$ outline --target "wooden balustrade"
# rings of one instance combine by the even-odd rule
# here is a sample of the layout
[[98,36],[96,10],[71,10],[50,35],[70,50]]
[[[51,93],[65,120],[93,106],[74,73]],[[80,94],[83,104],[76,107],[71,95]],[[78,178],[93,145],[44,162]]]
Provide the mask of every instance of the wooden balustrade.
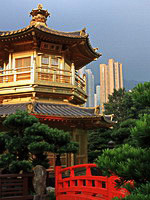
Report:
[[[37,79],[40,81],[46,81],[52,83],[57,83],[72,84],[72,77],[73,79],[72,73],[70,70],[66,70],[60,69],[57,67],[53,67],[39,66],[41,67],[36,67],[36,75],[38,75],[34,78]],[[22,67],[11,69],[0,70],[0,83],[10,83],[14,82],[21,81],[31,80],[33,76],[33,67],[29,66],[25,67]],[[75,85],[76,87],[81,89],[81,90],[85,91],[85,81],[77,74],[75,74]]]
[[[60,69],[56,67],[52,67],[40,66],[42,67],[37,67],[38,79],[38,80],[52,82],[62,83],[66,83],[70,84],[72,83],[71,79],[72,81],[72,75],[71,71],[67,70]],[[85,81],[77,74],[75,74],[75,86],[76,86],[81,89],[85,91]]]
[[38,80],[52,82],[62,83],[66,83],[71,84],[71,72],[68,70],[63,70],[56,67],[52,67],[40,66],[42,67],[37,67],[38,79]]
[[21,81],[29,80],[31,79],[32,67],[30,66],[26,67],[24,67],[12,69],[0,70],[0,83],[8,83],[12,82]]
[[75,74],[75,85],[85,91],[85,81],[77,74]]
[[30,174],[0,174],[0,200],[31,200],[33,199],[33,195],[30,194],[33,193],[32,185],[32,181],[33,175],[32,173]]

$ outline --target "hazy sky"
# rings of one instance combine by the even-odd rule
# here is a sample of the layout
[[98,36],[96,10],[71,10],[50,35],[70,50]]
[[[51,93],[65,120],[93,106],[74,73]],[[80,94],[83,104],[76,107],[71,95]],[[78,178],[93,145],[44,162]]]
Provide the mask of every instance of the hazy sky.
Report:
[[0,31],[5,30],[12,30],[22,28],[28,25],[30,21],[29,12],[34,8],[36,8],[38,3],[42,3],[45,9],[46,9],[51,13],[51,17],[48,20],[48,26],[54,29],[64,31],[71,31],[80,30],[85,26],[90,36],[91,43],[93,47],[98,47],[103,56],[97,61],[90,64],[94,72],[98,72],[100,62],[101,63],[107,63],[108,58],[113,58],[123,64],[123,68],[124,78],[128,80],[149,81],[150,79],[150,0],[0,0]]

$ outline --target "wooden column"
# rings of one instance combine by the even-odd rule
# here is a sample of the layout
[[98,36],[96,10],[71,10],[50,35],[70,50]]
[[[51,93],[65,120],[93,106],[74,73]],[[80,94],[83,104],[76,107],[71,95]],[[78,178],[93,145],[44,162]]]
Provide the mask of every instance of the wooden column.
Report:
[[85,83],[84,90],[86,94],[86,75],[84,73],[83,78],[83,79]]
[[72,85],[75,85],[75,67],[73,62],[71,66],[72,79]]
[[9,52],[9,63],[8,68],[9,70],[12,69],[12,52]]
[[36,77],[36,60],[37,54],[35,49],[33,52],[33,54],[31,62],[31,79],[33,82],[34,83],[37,78]]
[[76,128],[74,128],[72,134],[72,140],[75,141],[79,143],[79,150],[77,154],[73,157],[72,157],[71,161],[71,165],[78,164],[86,164],[88,162],[88,158],[87,151],[88,141],[87,130],[80,129]]

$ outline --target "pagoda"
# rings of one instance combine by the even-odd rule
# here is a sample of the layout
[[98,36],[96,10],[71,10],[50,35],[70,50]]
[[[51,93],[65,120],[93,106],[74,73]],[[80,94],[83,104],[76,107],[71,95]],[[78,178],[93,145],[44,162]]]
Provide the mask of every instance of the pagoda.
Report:
[[99,58],[101,54],[96,52],[97,49],[92,48],[89,40],[89,36],[86,32],[85,28],[79,31],[71,32],[65,32],[54,30],[48,27],[46,23],[47,19],[50,15],[46,9],[45,11],[40,3],[37,9],[33,9],[30,14],[32,18],[29,26],[15,31],[0,31],[0,115],[2,120],[8,115],[17,111],[15,110],[26,110],[31,114],[36,116],[42,122],[47,124],[51,127],[62,129],[70,132],[73,140],[79,142],[79,152],[75,159],[74,155],[69,156],[65,156],[64,162],[68,165],[87,163],[87,130],[102,127],[107,128],[111,127],[113,123],[110,116],[101,115],[99,111],[99,107],[93,108],[84,108],[83,105],[86,101],[87,97],[86,90],[86,78],[78,76],[78,70],[87,64]]

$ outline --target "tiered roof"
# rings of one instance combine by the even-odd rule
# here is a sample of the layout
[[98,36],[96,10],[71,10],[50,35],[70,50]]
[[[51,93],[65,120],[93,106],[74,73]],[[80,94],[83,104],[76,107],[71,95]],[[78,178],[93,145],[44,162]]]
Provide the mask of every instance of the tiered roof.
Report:
[[8,104],[0,105],[0,114],[2,117],[6,117],[7,115],[15,113],[18,110],[26,110],[37,117],[38,118],[45,121],[49,121],[62,122],[66,121],[67,123],[68,121],[72,124],[76,124],[77,125],[79,121],[81,127],[81,123],[85,128],[91,128],[96,127],[94,128],[101,127],[111,127],[115,122],[112,121],[112,116],[105,116],[96,111],[96,108],[87,108],[71,105],[73,104],[57,103],[46,103],[38,102],[36,103],[28,103],[12,104]]
[[[89,36],[86,32],[85,28],[79,31],[69,32],[64,32],[55,30],[48,27],[46,23],[47,17],[50,15],[47,10],[43,10],[41,3],[37,9],[33,9],[30,14],[32,15],[32,19],[29,26],[24,28],[13,31],[0,31],[0,54],[2,59],[5,55],[5,49],[9,50],[15,46],[15,44],[21,41],[20,45],[21,44],[25,45],[27,41],[33,44],[38,45],[41,41],[59,44],[63,45],[62,46],[62,52],[65,54],[66,58],[68,54],[71,54],[71,62],[73,62],[75,66],[75,69],[79,69],[94,60],[98,58],[102,54],[96,52],[97,48],[96,49],[92,48],[89,40]],[[100,109],[94,108],[85,108],[77,106],[67,103],[49,103],[35,102],[33,103],[27,103],[5,104],[0,104],[0,116],[3,118],[10,114],[14,113],[18,110],[27,110],[41,120],[43,120],[56,127],[64,126],[77,127],[88,129],[92,128],[105,127],[111,127],[114,123],[111,116],[106,116],[99,114]],[[40,52],[40,45],[35,47]]]
[[33,38],[41,41],[43,40],[47,42],[51,42],[64,45],[63,46],[63,51],[69,50],[72,54],[72,60],[74,63],[76,67],[76,69],[79,69],[94,60],[95,60],[101,56],[101,53],[97,53],[97,48],[93,48],[90,43],[89,36],[86,32],[86,30],[84,27],[82,30],[71,32],[67,32],[59,31],[49,28],[46,23],[47,17],[49,16],[47,10],[43,10],[43,9],[42,5],[38,5],[38,8],[33,10],[30,14],[32,15],[32,19],[29,26],[28,26],[24,28],[12,31],[0,31],[0,45],[2,46],[11,42],[12,43],[16,42],[21,41],[33,40]]

